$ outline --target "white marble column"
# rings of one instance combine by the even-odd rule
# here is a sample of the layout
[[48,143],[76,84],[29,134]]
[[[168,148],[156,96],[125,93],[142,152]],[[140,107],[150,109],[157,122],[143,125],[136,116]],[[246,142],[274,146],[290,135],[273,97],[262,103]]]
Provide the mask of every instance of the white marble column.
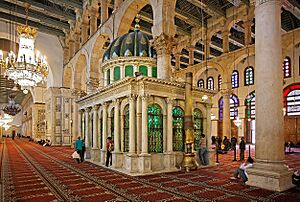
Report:
[[136,138],[137,144],[137,149],[136,153],[139,154],[141,153],[141,125],[141,98],[142,97],[138,96],[136,102],[136,132],[137,140]]
[[114,112],[114,152],[120,152],[120,102],[118,99],[114,101],[114,107],[115,105]]
[[129,98],[129,153],[133,154],[134,152],[135,154],[135,145],[136,145],[135,141],[136,137],[135,130],[136,123],[135,116],[135,95],[131,95]]
[[90,159],[91,155],[90,154],[90,137],[88,136],[92,135],[90,133],[89,120],[90,122],[89,118],[89,114],[91,110],[90,106],[89,108],[85,108],[85,141],[86,153],[86,157],[84,158],[89,159]]
[[225,90],[221,90],[221,91],[223,98],[223,121],[222,119],[223,124],[222,128],[223,132],[223,137],[226,136],[229,138],[231,137],[231,128],[230,111],[230,100],[231,90],[229,89],[223,89]]
[[167,105],[167,130],[168,128],[167,133],[167,152],[173,152],[173,116],[172,112],[173,104],[173,99],[169,98],[166,99]]
[[281,21],[281,0],[257,0],[255,11],[255,28],[256,32],[255,45],[255,65],[256,101],[256,147],[254,168],[247,170],[249,177],[248,185],[255,186],[274,191],[283,191],[292,187],[291,179],[292,173],[285,165],[283,161],[285,157],[284,150],[284,123],[282,110],[283,106],[282,95],[283,81],[282,66]]
[[98,161],[100,160],[100,156],[98,140],[98,133],[99,129],[98,124],[98,113],[99,105],[94,105],[92,109],[93,117],[93,142],[92,146],[91,159],[94,161]]
[[82,119],[84,115],[84,110],[79,110],[79,114],[78,129],[78,136],[80,136],[82,140],[84,137],[84,132],[82,126],[83,128],[82,123]]
[[205,105],[206,107],[206,141],[207,145],[206,146],[208,153],[208,155],[209,165],[213,165],[215,164],[214,160],[214,156],[215,152],[216,151],[212,150],[211,143],[212,145],[212,138],[211,140],[212,134],[211,132],[212,130],[211,112],[211,108],[212,104],[210,103],[209,103]]
[[108,133],[107,126],[108,126],[107,123],[108,122],[107,115],[107,111],[108,105],[107,103],[103,103],[102,108],[103,110],[102,117],[103,115],[102,119],[103,123],[102,121],[103,126],[102,124],[102,130],[103,134],[101,134],[102,136],[102,140],[101,157],[101,164],[105,164],[106,147],[107,131]]

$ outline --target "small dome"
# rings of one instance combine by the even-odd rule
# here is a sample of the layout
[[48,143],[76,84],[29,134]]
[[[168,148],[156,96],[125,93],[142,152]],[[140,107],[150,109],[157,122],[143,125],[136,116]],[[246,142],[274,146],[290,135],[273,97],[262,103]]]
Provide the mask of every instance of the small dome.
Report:
[[135,32],[131,32],[123,35],[119,37],[113,41],[105,52],[103,56],[103,62],[120,57],[129,57],[133,56],[146,57],[154,57],[154,51],[152,47],[150,47],[150,42],[151,36],[150,36],[138,30],[133,31]]

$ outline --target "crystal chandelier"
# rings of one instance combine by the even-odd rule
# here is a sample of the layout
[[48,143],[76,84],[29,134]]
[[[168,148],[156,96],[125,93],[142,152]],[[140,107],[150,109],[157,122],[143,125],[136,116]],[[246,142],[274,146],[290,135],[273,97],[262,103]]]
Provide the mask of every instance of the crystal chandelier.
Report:
[[13,121],[13,118],[9,115],[4,113],[2,116],[0,113],[0,128],[1,126],[5,128],[6,131],[7,129],[11,126],[7,124]]
[[19,104],[16,104],[14,99],[10,97],[8,97],[9,100],[7,105],[5,106],[3,110],[4,112],[5,113],[9,115],[14,116],[20,112],[21,110],[21,108]]
[[14,80],[15,83],[20,85],[22,90],[26,90],[31,87],[36,86],[40,82],[46,80],[48,73],[48,65],[46,59],[46,57],[41,55],[39,51],[35,51],[34,45],[37,32],[37,30],[33,28],[28,26],[27,22],[28,14],[28,9],[30,6],[30,4],[26,3],[24,5],[26,12],[26,25],[22,25],[17,27],[17,31],[19,35],[19,51],[17,56],[10,50],[5,60],[2,50],[0,50],[0,67],[5,69],[5,75],[10,79]]

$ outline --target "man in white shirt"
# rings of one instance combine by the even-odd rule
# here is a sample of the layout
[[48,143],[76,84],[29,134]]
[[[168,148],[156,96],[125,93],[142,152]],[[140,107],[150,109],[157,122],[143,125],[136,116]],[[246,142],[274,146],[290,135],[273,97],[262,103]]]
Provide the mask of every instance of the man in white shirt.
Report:
[[254,167],[253,166],[253,164],[254,160],[250,157],[249,157],[246,162],[242,163],[239,168],[236,169],[234,173],[234,177],[231,177],[231,179],[237,179],[242,178],[243,182],[249,181],[248,180],[248,176],[246,170],[248,168]]

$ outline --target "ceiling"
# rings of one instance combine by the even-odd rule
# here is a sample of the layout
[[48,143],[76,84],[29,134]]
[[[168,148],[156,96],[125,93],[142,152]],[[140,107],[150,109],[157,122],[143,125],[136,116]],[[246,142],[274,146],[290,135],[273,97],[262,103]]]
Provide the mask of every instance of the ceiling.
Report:
[[[83,0],[0,0],[0,21],[10,21],[25,24],[25,10],[23,6],[24,1],[32,5],[29,10],[29,18],[28,25],[38,28],[39,31],[58,36],[64,38],[66,33],[69,33],[71,25],[76,21],[76,12],[82,13],[83,8]],[[213,16],[221,16],[226,17],[226,9],[230,8],[237,4],[242,4],[249,5],[249,0],[176,0],[175,22],[176,30],[176,36],[186,35],[190,35],[193,27],[197,25],[207,24],[207,20]],[[300,0],[283,0],[282,13],[281,12],[282,24],[282,28],[283,32],[292,30],[300,27]],[[243,23],[237,23],[230,31],[230,51],[235,50],[244,46]],[[151,28],[153,24],[153,14],[151,6],[147,4],[141,11],[141,30],[147,33],[151,34]],[[10,89],[14,86],[12,81],[0,78],[0,102],[7,102],[7,95],[14,92]],[[222,54],[222,39],[220,33],[213,36],[210,49],[212,58]],[[196,64],[202,61],[204,57],[203,54],[204,47],[202,43],[197,43],[195,53],[195,62]],[[181,68],[187,67],[188,63],[188,50],[182,49]],[[19,104],[24,96],[22,93],[16,93],[16,100]],[[110,0],[109,15],[112,15],[114,0]],[[254,40],[255,27],[253,24],[252,29],[253,36],[252,40]],[[174,57],[171,62],[174,66],[175,59]],[[131,31],[134,27],[134,22],[133,20]],[[98,19],[98,25],[100,25],[100,19]]]

